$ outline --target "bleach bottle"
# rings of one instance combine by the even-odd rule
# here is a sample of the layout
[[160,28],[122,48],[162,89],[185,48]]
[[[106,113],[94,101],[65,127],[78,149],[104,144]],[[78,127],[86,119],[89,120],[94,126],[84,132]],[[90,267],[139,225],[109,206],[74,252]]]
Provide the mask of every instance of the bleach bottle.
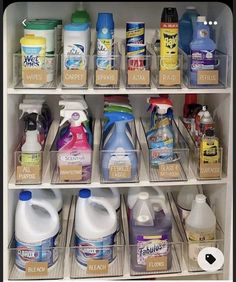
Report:
[[75,246],[79,247],[76,252],[76,259],[82,266],[86,266],[89,259],[99,260],[100,259],[104,259],[111,263],[116,257],[115,248],[113,248],[117,227],[117,217],[116,212],[114,208],[110,202],[106,199],[102,197],[95,197],[91,196],[91,191],[88,189],[83,189],[79,191],[79,194],[76,207],[75,224]]
[[196,28],[196,32],[195,36],[191,42],[190,44],[191,54],[191,63],[190,80],[192,85],[196,85],[197,83],[197,71],[200,70],[214,69],[215,65],[215,52],[216,46],[215,42],[211,39],[210,38],[210,32],[209,27],[206,23],[206,17],[204,16],[199,16],[197,17]]
[[104,115],[108,118],[115,118],[113,129],[107,136],[107,141],[104,145],[102,149],[102,174],[105,181],[132,181],[137,177],[138,173],[138,160],[135,148],[127,133],[128,132],[127,125],[128,122],[133,121],[134,117],[130,113],[126,120],[120,119],[120,113],[105,113]]
[[15,215],[15,233],[16,247],[17,249],[15,262],[17,267],[22,270],[25,270],[27,262],[47,262],[49,267],[53,266],[56,263],[59,256],[57,249],[55,249],[58,243],[59,221],[59,217],[57,211],[53,205],[47,201],[32,198],[32,193],[29,191],[24,191],[20,193]]

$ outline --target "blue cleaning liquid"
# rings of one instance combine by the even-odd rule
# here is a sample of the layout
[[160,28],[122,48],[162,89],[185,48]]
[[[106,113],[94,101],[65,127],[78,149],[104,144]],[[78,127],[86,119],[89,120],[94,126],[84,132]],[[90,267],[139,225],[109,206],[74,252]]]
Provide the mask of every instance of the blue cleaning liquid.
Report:
[[210,33],[209,26],[204,24],[205,20],[205,17],[198,17],[196,24],[196,34],[193,40],[190,44],[191,54],[191,62],[190,81],[191,85],[197,85],[197,71],[199,70],[214,69],[215,65],[215,53],[216,45],[214,41],[210,38]]
[[193,38],[194,36],[195,38],[196,28],[196,24],[197,16],[199,16],[199,14],[194,7],[187,7],[179,22],[179,46],[185,53],[189,55],[191,51],[190,48],[190,44]]

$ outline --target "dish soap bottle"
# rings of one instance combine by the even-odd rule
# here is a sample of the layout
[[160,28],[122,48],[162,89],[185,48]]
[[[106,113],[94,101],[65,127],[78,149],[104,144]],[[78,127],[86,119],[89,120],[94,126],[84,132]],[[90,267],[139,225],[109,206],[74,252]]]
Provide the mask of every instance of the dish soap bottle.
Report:
[[155,218],[155,214],[149,196],[148,192],[142,192],[138,194],[138,199],[133,208],[131,212],[130,233],[130,237],[131,251],[131,266],[134,271],[139,272],[143,272],[150,271],[148,268],[148,258],[152,257],[158,257],[161,262],[162,260],[163,266],[159,269],[154,270],[167,270],[171,268],[172,262],[171,246],[169,244],[172,238],[171,233],[172,227],[171,216],[167,211],[165,205],[161,199],[159,202],[164,211],[163,215]]
[[[193,261],[197,262],[197,258],[199,253],[203,248],[210,247],[214,247],[214,243],[207,242],[203,242],[217,239],[216,238],[216,218],[213,212],[206,202],[206,196],[202,194],[197,194],[191,211],[189,215],[186,219],[186,225],[185,225],[187,237],[190,242],[189,245],[189,259]],[[196,241],[196,243],[192,244],[190,243]]]

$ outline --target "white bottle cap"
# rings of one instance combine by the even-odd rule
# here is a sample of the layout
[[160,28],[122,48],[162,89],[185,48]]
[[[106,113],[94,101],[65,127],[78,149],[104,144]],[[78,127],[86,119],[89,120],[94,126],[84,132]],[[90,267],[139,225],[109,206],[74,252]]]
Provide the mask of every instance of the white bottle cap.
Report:
[[197,18],[197,22],[205,22],[206,21],[206,17],[204,16],[198,16]]
[[138,194],[138,198],[141,200],[145,200],[149,199],[149,193],[145,192],[142,192]]
[[203,194],[197,194],[195,198],[196,203],[205,203],[206,201],[206,196]]
[[186,8],[187,10],[191,10],[196,9],[195,6],[187,6]]

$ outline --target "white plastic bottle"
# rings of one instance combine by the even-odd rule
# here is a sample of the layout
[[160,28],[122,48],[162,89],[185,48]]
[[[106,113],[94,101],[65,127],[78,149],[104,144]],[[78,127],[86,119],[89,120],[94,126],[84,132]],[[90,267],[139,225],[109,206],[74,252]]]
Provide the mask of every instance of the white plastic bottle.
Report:
[[185,223],[185,221],[190,212],[192,208],[192,204],[194,200],[196,195],[198,194],[198,190],[197,186],[184,186],[186,187],[182,187],[177,196],[177,207],[180,217],[180,218],[184,225]]
[[[114,239],[116,234],[117,226],[117,217],[116,212],[112,205],[109,201],[104,198],[98,197],[92,197],[90,189],[83,189],[79,191],[79,194],[76,207],[75,224],[75,245],[80,248],[77,249],[76,256],[77,261],[83,266],[86,266],[89,259],[107,259],[110,264],[116,257],[115,250],[112,246],[114,244]],[[102,209],[98,206],[103,206],[103,209]],[[107,246],[104,249],[103,246]],[[96,203],[97,205],[92,204]]]
[[[208,247],[214,246],[214,243],[208,243],[203,242],[216,239],[216,218],[213,212],[209,206],[206,202],[206,196],[202,194],[197,194],[191,211],[189,215],[186,219],[186,227],[185,225],[187,237],[190,242],[189,245],[189,256],[190,260],[197,261],[198,254],[203,248]],[[202,242],[192,244],[190,243],[194,241],[200,241]]]
[[[49,267],[55,264],[58,258],[58,251],[53,247],[57,246],[57,237],[59,230],[59,217],[55,208],[48,201],[42,200],[37,200],[32,198],[32,193],[29,191],[24,191],[20,193],[15,215],[15,231],[16,247],[17,249],[15,262],[18,268],[25,270],[25,264],[30,261],[35,262],[47,262]],[[41,209],[45,210],[43,213]]]
[[62,215],[63,203],[63,199],[61,191],[58,189],[28,189],[32,194],[32,198],[38,200],[44,200],[49,202],[54,206],[57,211],[59,216],[60,226],[60,233],[62,229]]

